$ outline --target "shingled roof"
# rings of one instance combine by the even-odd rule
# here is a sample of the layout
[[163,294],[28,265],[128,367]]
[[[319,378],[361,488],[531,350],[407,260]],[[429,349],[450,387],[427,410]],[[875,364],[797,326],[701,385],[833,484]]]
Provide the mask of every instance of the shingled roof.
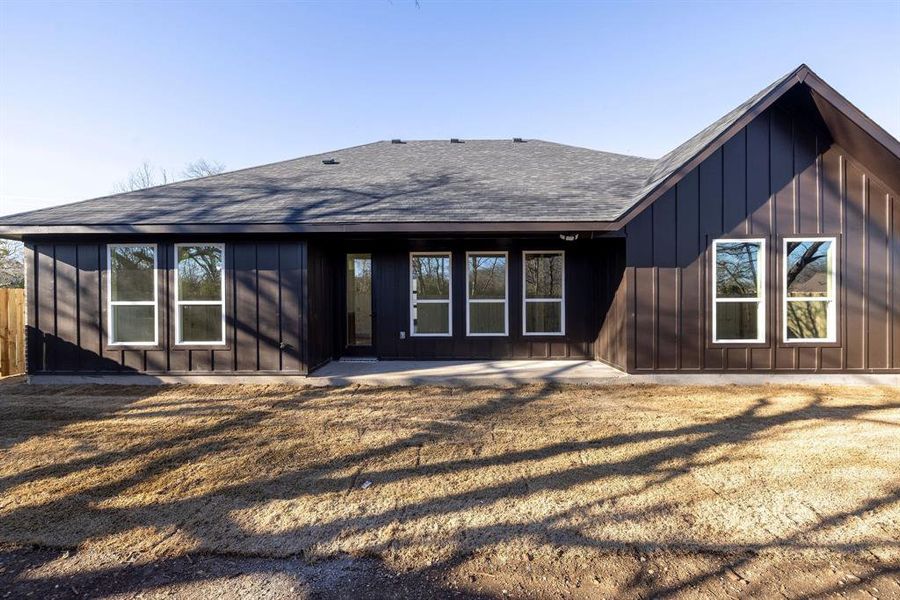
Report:
[[379,142],[228,173],[100,198],[0,219],[2,223],[40,224],[299,223],[522,221],[598,221],[614,219],[622,210],[623,203],[641,187],[655,164],[655,160],[602,152],[536,140],[465,140],[462,144],[444,141]]
[[358,229],[394,224],[402,230],[437,230],[455,223],[483,227],[507,223],[509,229],[553,228],[554,224],[601,229],[616,229],[653,200],[754,117],[790,89],[804,82],[874,139],[889,156],[900,156],[900,144],[810,71],[804,64],[771,84],[659,160],[604,152],[538,140],[487,140],[379,142],[183,182],[4,217],[0,217],[0,236],[33,233],[164,231],[239,231],[278,226],[290,231]]

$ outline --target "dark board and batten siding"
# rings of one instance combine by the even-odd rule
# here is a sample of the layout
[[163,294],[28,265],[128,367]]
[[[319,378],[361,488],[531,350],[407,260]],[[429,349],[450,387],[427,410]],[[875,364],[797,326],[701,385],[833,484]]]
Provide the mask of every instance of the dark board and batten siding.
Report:
[[[375,325],[375,355],[382,359],[589,359],[595,358],[601,317],[610,301],[603,296],[617,289],[603,287],[603,274],[607,264],[624,264],[624,244],[622,240],[582,240],[567,244],[556,237],[551,239],[463,238],[440,240],[357,240],[352,242],[310,243],[310,276],[311,294],[310,363],[315,366],[330,352],[329,358],[341,355],[345,338],[342,303],[343,293],[344,262],[347,251],[372,254]],[[564,250],[566,254],[566,322],[565,335],[522,336],[522,254],[523,250]],[[508,300],[509,330],[507,336],[472,337],[466,335],[466,276],[465,255],[467,251],[508,251]],[[452,252],[452,337],[410,336],[410,252]],[[330,328],[333,332],[332,340],[322,340],[320,334]],[[332,286],[316,284],[313,292],[313,282],[326,281],[331,277]],[[331,317],[324,308],[330,305],[338,307]]]
[[269,242],[239,241],[226,243],[225,272],[226,344],[216,347],[176,345],[174,327],[174,241],[140,239],[134,243],[158,242],[159,344],[151,347],[131,346],[111,346],[107,344],[106,243],[39,242],[26,244],[28,311],[28,372],[90,373],[95,372],[193,373],[259,372],[306,373],[306,242]]
[[[830,139],[822,128],[793,114],[790,110],[776,106],[761,114],[659,199],[627,225],[627,267],[623,284],[628,310],[628,368],[629,372],[671,371],[847,371],[876,372],[900,369],[900,197]],[[795,235],[836,236],[838,257],[837,342],[830,344],[784,344],[782,337],[782,238]],[[761,237],[766,239],[766,343],[750,345],[718,345],[711,341],[711,240],[721,237]]]
[[[377,251],[374,256],[375,292],[377,300],[376,342],[378,357],[397,359],[534,359],[591,358],[593,340],[596,335],[595,312],[592,308],[592,268],[588,255],[580,245],[561,246],[558,242],[538,242],[524,245],[516,240],[469,241]],[[522,269],[521,254],[523,250],[552,250],[565,249],[566,291],[566,334],[561,336],[522,336]],[[409,250],[432,251],[452,250],[453,306],[453,337],[410,337],[410,277]],[[507,336],[472,337],[466,335],[466,251],[508,251],[508,309],[509,328]],[[407,339],[400,339],[399,331],[407,331]]]
[[627,359],[627,337],[626,333],[627,303],[626,287],[624,283],[625,267],[625,240],[618,240],[612,243],[597,264],[599,269],[596,285],[596,308],[600,322],[600,327],[595,346],[595,359],[625,371]]
[[337,286],[338,276],[343,274],[343,270],[320,244],[310,243],[308,247],[307,273],[308,299],[308,362],[309,372],[337,356],[335,329],[341,304],[337,300]]

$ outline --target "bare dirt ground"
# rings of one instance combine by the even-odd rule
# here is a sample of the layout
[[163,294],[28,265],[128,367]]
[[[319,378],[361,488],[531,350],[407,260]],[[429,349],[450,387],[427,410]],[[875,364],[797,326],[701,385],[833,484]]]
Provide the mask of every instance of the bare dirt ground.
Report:
[[276,386],[40,387],[12,383],[0,386],[0,597],[220,598],[368,597],[545,598],[810,598],[815,597],[900,598],[900,390],[885,388],[781,387],[624,387],[596,388],[529,386],[504,389],[374,388],[308,389]]

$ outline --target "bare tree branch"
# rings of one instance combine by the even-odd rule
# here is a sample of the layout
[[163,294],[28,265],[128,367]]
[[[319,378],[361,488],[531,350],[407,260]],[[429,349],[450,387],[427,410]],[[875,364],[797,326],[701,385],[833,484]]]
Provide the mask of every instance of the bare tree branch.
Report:
[[0,239],[0,288],[24,288],[24,248],[22,242]]
[[126,179],[116,184],[115,190],[119,192],[128,192],[166,184],[171,181],[166,170],[162,168],[156,168],[147,159],[139,167],[131,172]]
[[[176,181],[165,168],[154,166],[150,161],[146,160],[139,167],[131,172],[126,179],[117,183],[114,187],[114,191],[122,193],[139,190],[171,183]],[[221,163],[201,158],[188,164],[182,172],[182,179],[191,179],[219,174],[225,170],[225,166]]]
[[216,161],[209,161],[203,157],[188,164],[184,169],[182,174],[185,179],[192,179],[220,174],[225,171],[225,165]]

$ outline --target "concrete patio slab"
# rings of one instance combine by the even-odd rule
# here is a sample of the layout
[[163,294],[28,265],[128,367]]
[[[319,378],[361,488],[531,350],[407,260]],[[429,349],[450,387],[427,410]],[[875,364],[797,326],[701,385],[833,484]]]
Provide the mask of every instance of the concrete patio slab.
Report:
[[626,374],[602,363],[584,360],[491,360],[487,361],[377,361],[371,362],[349,361],[334,361],[315,371],[309,379],[324,385],[342,385],[353,383],[368,385],[412,385],[429,384],[452,385],[513,385],[527,383],[567,383],[601,385],[615,383],[628,378]]
[[40,374],[29,376],[28,381],[35,384],[166,384],[180,383],[201,384],[286,384],[308,386],[336,386],[352,384],[384,386],[439,385],[502,386],[535,383],[550,383],[598,386],[603,385],[635,385],[642,384],[711,386],[720,385],[877,385],[900,386],[900,374],[742,373],[717,374],[711,373],[629,375],[600,362],[584,360],[400,361],[354,360],[333,361],[316,370],[311,376],[282,374],[200,374],[46,375]]
[[526,383],[550,383],[592,385],[624,385],[647,384],[676,385],[755,385],[778,384],[819,385],[900,385],[900,374],[843,374],[797,373],[673,374],[629,375],[603,363],[585,360],[542,360],[449,361],[332,361],[316,371],[308,378],[311,383],[319,385],[344,385],[352,383],[367,385],[413,385],[428,384],[451,385],[512,385]]

